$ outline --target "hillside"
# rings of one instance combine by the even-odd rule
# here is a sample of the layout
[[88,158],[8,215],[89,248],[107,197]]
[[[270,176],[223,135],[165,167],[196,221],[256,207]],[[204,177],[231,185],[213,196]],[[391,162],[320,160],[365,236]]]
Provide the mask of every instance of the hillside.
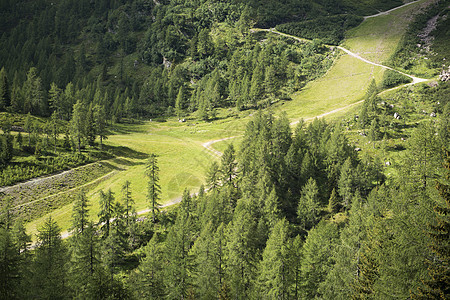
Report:
[[[235,2],[195,1],[136,1],[126,4],[104,1],[80,2],[71,9],[86,9],[78,24],[98,13],[109,23],[102,39],[109,35],[113,42],[119,34],[110,25],[134,9],[150,27],[124,35],[135,39],[136,51],[125,54],[126,43],[116,42],[116,49],[104,53],[106,61],[94,62],[93,34],[85,27],[76,39],[68,38],[64,49],[83,49],[89,62],[82,83],[69,84],[54,97],[56,83],[47,94],[39,68],[29,72],[26,81],[9,90],[0,85],[6,110],[2,115],[1,165],[27,167],[34,172],[53,172],[59,168],[49,163],[64,158],[83,166],[1,189],[0,250],[5,273],[0,278],[2,296],[25,299],[38,295],[51,298],[176,299],[184,298],[259,299],[439,298],[448,294],[446,230],[449,220],[441,213],[448,210],[450,86],[438,78],[434,64],[411,68],[399,67],[413,52],[401,51],[428,22],[439,11],[436,28],[445,28],[446,2],[421,0],[383,14],[362,19],[346,28],[344,13],[368,15],[403,4],[392,1],[345,1],[335,4],[325,1],[291,1],[281,3],[266,1]],[[294,25],[309,31],[311,23],[325,21],[337,26],[343,40],[330,46],[313,36],[299,36],[282,30]],[[429,48],[436,52],[436,61],[446,56],[448,42],[435,30]],[[22,10],[1,20],[13,32],[17,14],[33,19]],[[9,105],[15,90],[23,97],[22,108]],[[9,71],[5,67],[0,75],[8,83]],[[60,107],[44,99],[62,99]],[[121,71],[121,61],[134,65]],[[5,0],[0,6],[9,8],[15,5]],[[21,6],[31,8],[32,2],[22,1]],[[41,82],[40,93],[31,93]],[[319,34],[331,29],[327,24]]]

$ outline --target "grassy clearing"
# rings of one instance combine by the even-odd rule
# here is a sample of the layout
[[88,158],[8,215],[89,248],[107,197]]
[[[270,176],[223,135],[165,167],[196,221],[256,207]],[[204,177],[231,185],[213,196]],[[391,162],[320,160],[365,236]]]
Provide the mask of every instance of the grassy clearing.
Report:
[[383,68],[370,65],[348,55],[342,55],[324,77],[310,83],[301,91],[292,96],[293,100],[276,105],[273,111],[277,112],[286,111],[288,117],[293,121],[303,118],[311,118],[333,110],[339,108],[355,103],[363,97],[372,79],[380,82],[382,78],[384,70]]
[[436,0],[423,0],[418,2],[394,11],[389,14],[367,19],[359,26],[348,31],[346,35],[346,39],[343,44],[344,47],[373,62],[379,63],[383,63],[387,61],[395,51],[397,45],[400,41],[414,15],[424,9],[423,8]]
[[[115,159],[118,171],[91,189],[88,193],[91,205],[90,215],[92,220],[98,220],[97,214],[99,210],[99,191],[110,189],[114,192],[116,199],[121,199],[121,187],[126,180],[131,181],[132,194],[137,211],[147,208],[146,194],[147,180],[144,175],[146,156],[152,152],[158,155],[158,162],[160,169],[160,184],[162,188],[161,205],[181,196],[185,188],[195,191],[205,180],[204,175],[213,158],[201,144],[207,141],[230,136],[242,135],[244,126],[247,122],[249,111],[239,113],[239,118],[220,119],[211,123],[206,122],[190,121],[183,123],[179,123],[174,119],[164,123],[147,122],[143,125],[118,125],[114,128],[116,133],[110,136],[106,143],[110,147],[122,147],[124,153],[117,152],[123,156]],[[69,228],[71,220],[72,204],[68,204],[51,212],[52,216],[65,231]],[[35,234],[48,215],[27,224],[27,231]],[[219,111],[219,116],[226,116],[230,111]]]

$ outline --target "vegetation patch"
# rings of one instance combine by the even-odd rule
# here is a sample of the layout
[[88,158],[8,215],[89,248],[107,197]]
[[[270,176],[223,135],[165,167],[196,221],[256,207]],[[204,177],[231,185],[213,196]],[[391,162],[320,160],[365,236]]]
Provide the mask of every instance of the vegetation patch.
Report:
[[349,29],[358,26],[363,20],[362,16],[348,15],[340,15],[316,18],[318,19],[299,22],[294,22],[277,25],[275,28],[281,32],[308,39],[319,39],[328,44],[333,45],[337,45],[344,39],[345,35],[344,33]]
[[384,72],[383,77],[381,84],[382,88],[386,89],[394,87],[399,85],[408,83],[413,82],[411,78],[400,73],[389,69]]

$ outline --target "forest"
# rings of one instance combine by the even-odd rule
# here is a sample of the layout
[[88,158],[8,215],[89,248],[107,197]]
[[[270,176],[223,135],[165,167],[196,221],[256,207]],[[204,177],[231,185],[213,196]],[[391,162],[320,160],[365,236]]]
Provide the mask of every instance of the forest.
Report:
[[[450,166],[450,87],[448,81],[434,81],[403,87],[413,79],[394,70],[385,70],[379,82],[372,78],[363,98],[345,116],[334,119],[313,118],[294,122],[276,110],[330,71],[342,54],[333,46],[340,45],[349,30],[361,24],[364,16],[400,6],[403,1],[303,0],[272,1],[166,0],[76,0],[0,0],[0,227],[0,299],[445,299],[449,298]],[[233,116],[249,111],[239,142],[229,143],[219,157],[210,160],[198,191],[185,189],[179,203],[163,206],[160,154],[155,151],[147,155],[107,141],[124,128],[138,128],[149,121],[160,124],[173,120],[181,127],[186,120],[203,124],[225,122],[224,111]],[[437,4],[415,16],[387,65],[417,75],[435,76],[448,52],[445,28],[448,18],[439,19],[430,55],[417,48],[418,36],[431,17],[448,15],[448,3],[437,0]],[[104,162],[111,158],[122,160],[125,155],[146,156],[139,179],[145,186],[146,214],[138,213],[136,183],[123,176],[113,184],[120,185],[120,191],[102,187],[94,200],[89,190],[93,181],[123,169]],[[64,169],[75,172],[56,181],[57,187],[67,185],[67,194],[45,204],[33,198],[28,204],[21,203],[33,189],[21,190],[12,196],[5,191],[9,186],[45,175],[60,174]],[[67,234],[49,212],[72,203]],[[27,230],[27,222],[43,217],[35,238]],[[311,40],[303,42],[260,29],[274,28],[282,33]],[[125,161],[131,169],[141,162]],[[412,59],[429,55],[432,59]]]

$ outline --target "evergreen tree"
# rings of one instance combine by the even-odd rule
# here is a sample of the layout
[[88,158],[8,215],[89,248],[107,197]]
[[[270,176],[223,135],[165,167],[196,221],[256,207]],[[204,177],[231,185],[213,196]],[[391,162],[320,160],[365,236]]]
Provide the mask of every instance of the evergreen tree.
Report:
[[275,70],[272,64],[268,66],[265,72],[265,76],[264,83],[265,93],[271,95],[275,93],[276,89],[276,77]]
[[27,79],[24,83],[23,90],[25,98],[24,107],[26,113],[31,113],[37,115],[44,116],[47,112],[47,107],[48,105],[47,100],[44,96],[44,93],[41,79],[37,75],[37,68],[31,67],[27,74]]
[[110,227],[111,219],[113,218],[114,210],[114,195],[110,188],[105,194],[101,189],[100,194],[100,212],[98,213],[99,219],[99,224],[101,225],[101,229],[103,233],[103,238],[107,238],[109,236],[110,232]]
[[235,176],[236,178],[237,172],[237,164],[235,156],[235,152],[233,144],[229,144],[229,145],[226,150],[225,150],[221,159],[221,164],[222,184],[226,184],[232,186],[234,186]]
[[106,115],[105,109],[103,105],[96,105],[94,108],[94,122],[96,129],[95,131],[98,136],[100,140],[100,149],[104,148],[103,147],[103,139],[107,139],[107,135],[108,133],[106,127],[107,124]]
[[53,138],[54,146],[54,151],[56,154],[57,148],[57,142],[58,136],[60,133],[60,129],[58,125],[58,113],[55,111],[54,111],[51,116],[50,123],[51,129],[51,133]]
[[337,213],[339,209],[339,200],[335,189],[334,187],[330,196],[327,209],[332,214]]
[[148,178],[148,187],[147,198],[150,203],[150,207],[152,214],[152,221],[155,222],[156,220],[156,214],[159,210],[159,204],[158,202],[160,199],[161,188],[159,184],[159,169],[157,159],[157,154],[151,153],[147,161],[146,166],[145,174]]
[[429,245],[432,255],[428,261],[428,269],[429,279],[424,281],[424,286],[419,288],[418,292],[412,295],[414,299],[446,299],[450,294],[450,256],[449,251],[450,247],[449,243],[450,239],[450,152],[446,151],[446,161],[444,165],[446,174],[443,180],[437,182],[436,186],[441,199],[436,204],[434,208],[435,222],[430,224],[428,233],[430,240]]
[[176,100],[175,104],[175,108],[177,116],[178,119],[180,120],[183,116],[184,101],[185,96],[184,93],[184,89],[182,85],[179,89]]
[[54,82],[52,83],[51,84],[50,89],[48,93],[49,97],[48,104],[49,102],[49,106],[53,111],[54,112],[59,112],[63,111],[62,106],[64,105],[63,100],[63,96],[62,91]]
[[312,299],[321,297],[319,286],[322,281],[324,281],[333,264],[333,255],[336,245],[338,237],[337,225],[323,221],[316,226],[317,227],[310,230],[303,246],[303,258],[301,267],[302,279],[302,295],[304,299]]
[[181,205],[177,213],[177,217],[175,223],[168,234],[166,242],[166,256],[167,264],[164,268],[168,297],[172,299],[184,299],[190,290],[192,285],[190,274],[192,271],[192,259],[189,252],[193,242],[193,234],[192,230],[193,224],[191,216],[191,198],[188,191],[185,190],[182,198]]
[[72,228],[75,232],[76,233],[83,233],[83,232],[89,221],[89,212],[88,210],[89,202],[87,198],[86,194],[84,190],[81,190],[77,195],[73,206],[72,217]]
[[214,191],[216,189],[220,186],[220,172],[218,163],[215,161],[213,161],[210,166],[207,173],[206,177],[206,181],[208,190]]
[[70,127],[71,135],[76,141],[77,149],[80,154],[81,152],[81,145],[82,141],[85,136],[86,132],[86,128],[85,117],[86,112],[84,104],[80,101],[76,101],[78,102],[73,106],[73,113],[72,118],[70,122]]
[[239,199],[231,224],[229,224],[229,228],[227,236],[227,251],[226,272],[230,289],[231,296],[236,299],[245,299],[249,297],[256,273],[256,264],[259,259],[258,252],[256,248],[255,233],[257,225],[254,220],[251,214],[249,200],[245,199]]
[[338,182],[338,188],[339,194],[342,198],[342,205],[345,209],[349,209],[350,207],[350,201],[352,197],[353,185],[353,172],[350,158],[348,158],[344,163],[341,168],[341,171],[340,176]]
[[292,277],[291,246],[289,236],[288,223],[286,219],[279,220],[273,228],[262,256],[262,260],[259,267],[258,285],[261,298],[276,299],[291,299],[291,285],[293,282]]
[[249,93],[249,97],[251,101],[252,105],[256,105],[258,100],[262,97],[262,95],[264,87],[264,71],[263,69],[259,64],[254,71],[252,76],[250,88]]
[[0,227],[0,294],[0,298],[5,299],[13,299],[18,298],[17,296],[19,280],[19,253],[16,248],[12,237],[10,231],[5,227]]
[[6,72],[4,66],[0,71],[0,111],[4,111],[5,109],[11,105],[10,87]]
[[67,251],[62,242],[60,233],[61,229],[51,217],[49,217],[38,231],[37,240],[38,238],[36,251],[33,263],[33,280],[32,284],[33,288],[33,294],[38,298],[59,299],[68,297],[70,294],[67,287]]
[[310,178],[304,187],[303,187],[297,210],[297,215],[301,225],[301,228],[306,231],[313,227],[317,223],[319,219],[320,209],[320,202],[318,196],[319,191],[316,182],[313,178]]
[[125,204],[125,213],[126,225],[128,228],[131,224],[130,223],[130,217],[134,215],[135,213],[133,206],[134,202],[134,200],[131,195],[131,182],[127,180],[126,180],[124,184],[122,186],[122,198]]
[[144,255],[134,273],[131,274],[129,279],[130,283],[133,287],[133,294],[138,299],[162,299],[165,295],[164,278],[165,278],[164,274],[163,249],[162,243],[158,243],[158,235],[155,233],[144,249]]

